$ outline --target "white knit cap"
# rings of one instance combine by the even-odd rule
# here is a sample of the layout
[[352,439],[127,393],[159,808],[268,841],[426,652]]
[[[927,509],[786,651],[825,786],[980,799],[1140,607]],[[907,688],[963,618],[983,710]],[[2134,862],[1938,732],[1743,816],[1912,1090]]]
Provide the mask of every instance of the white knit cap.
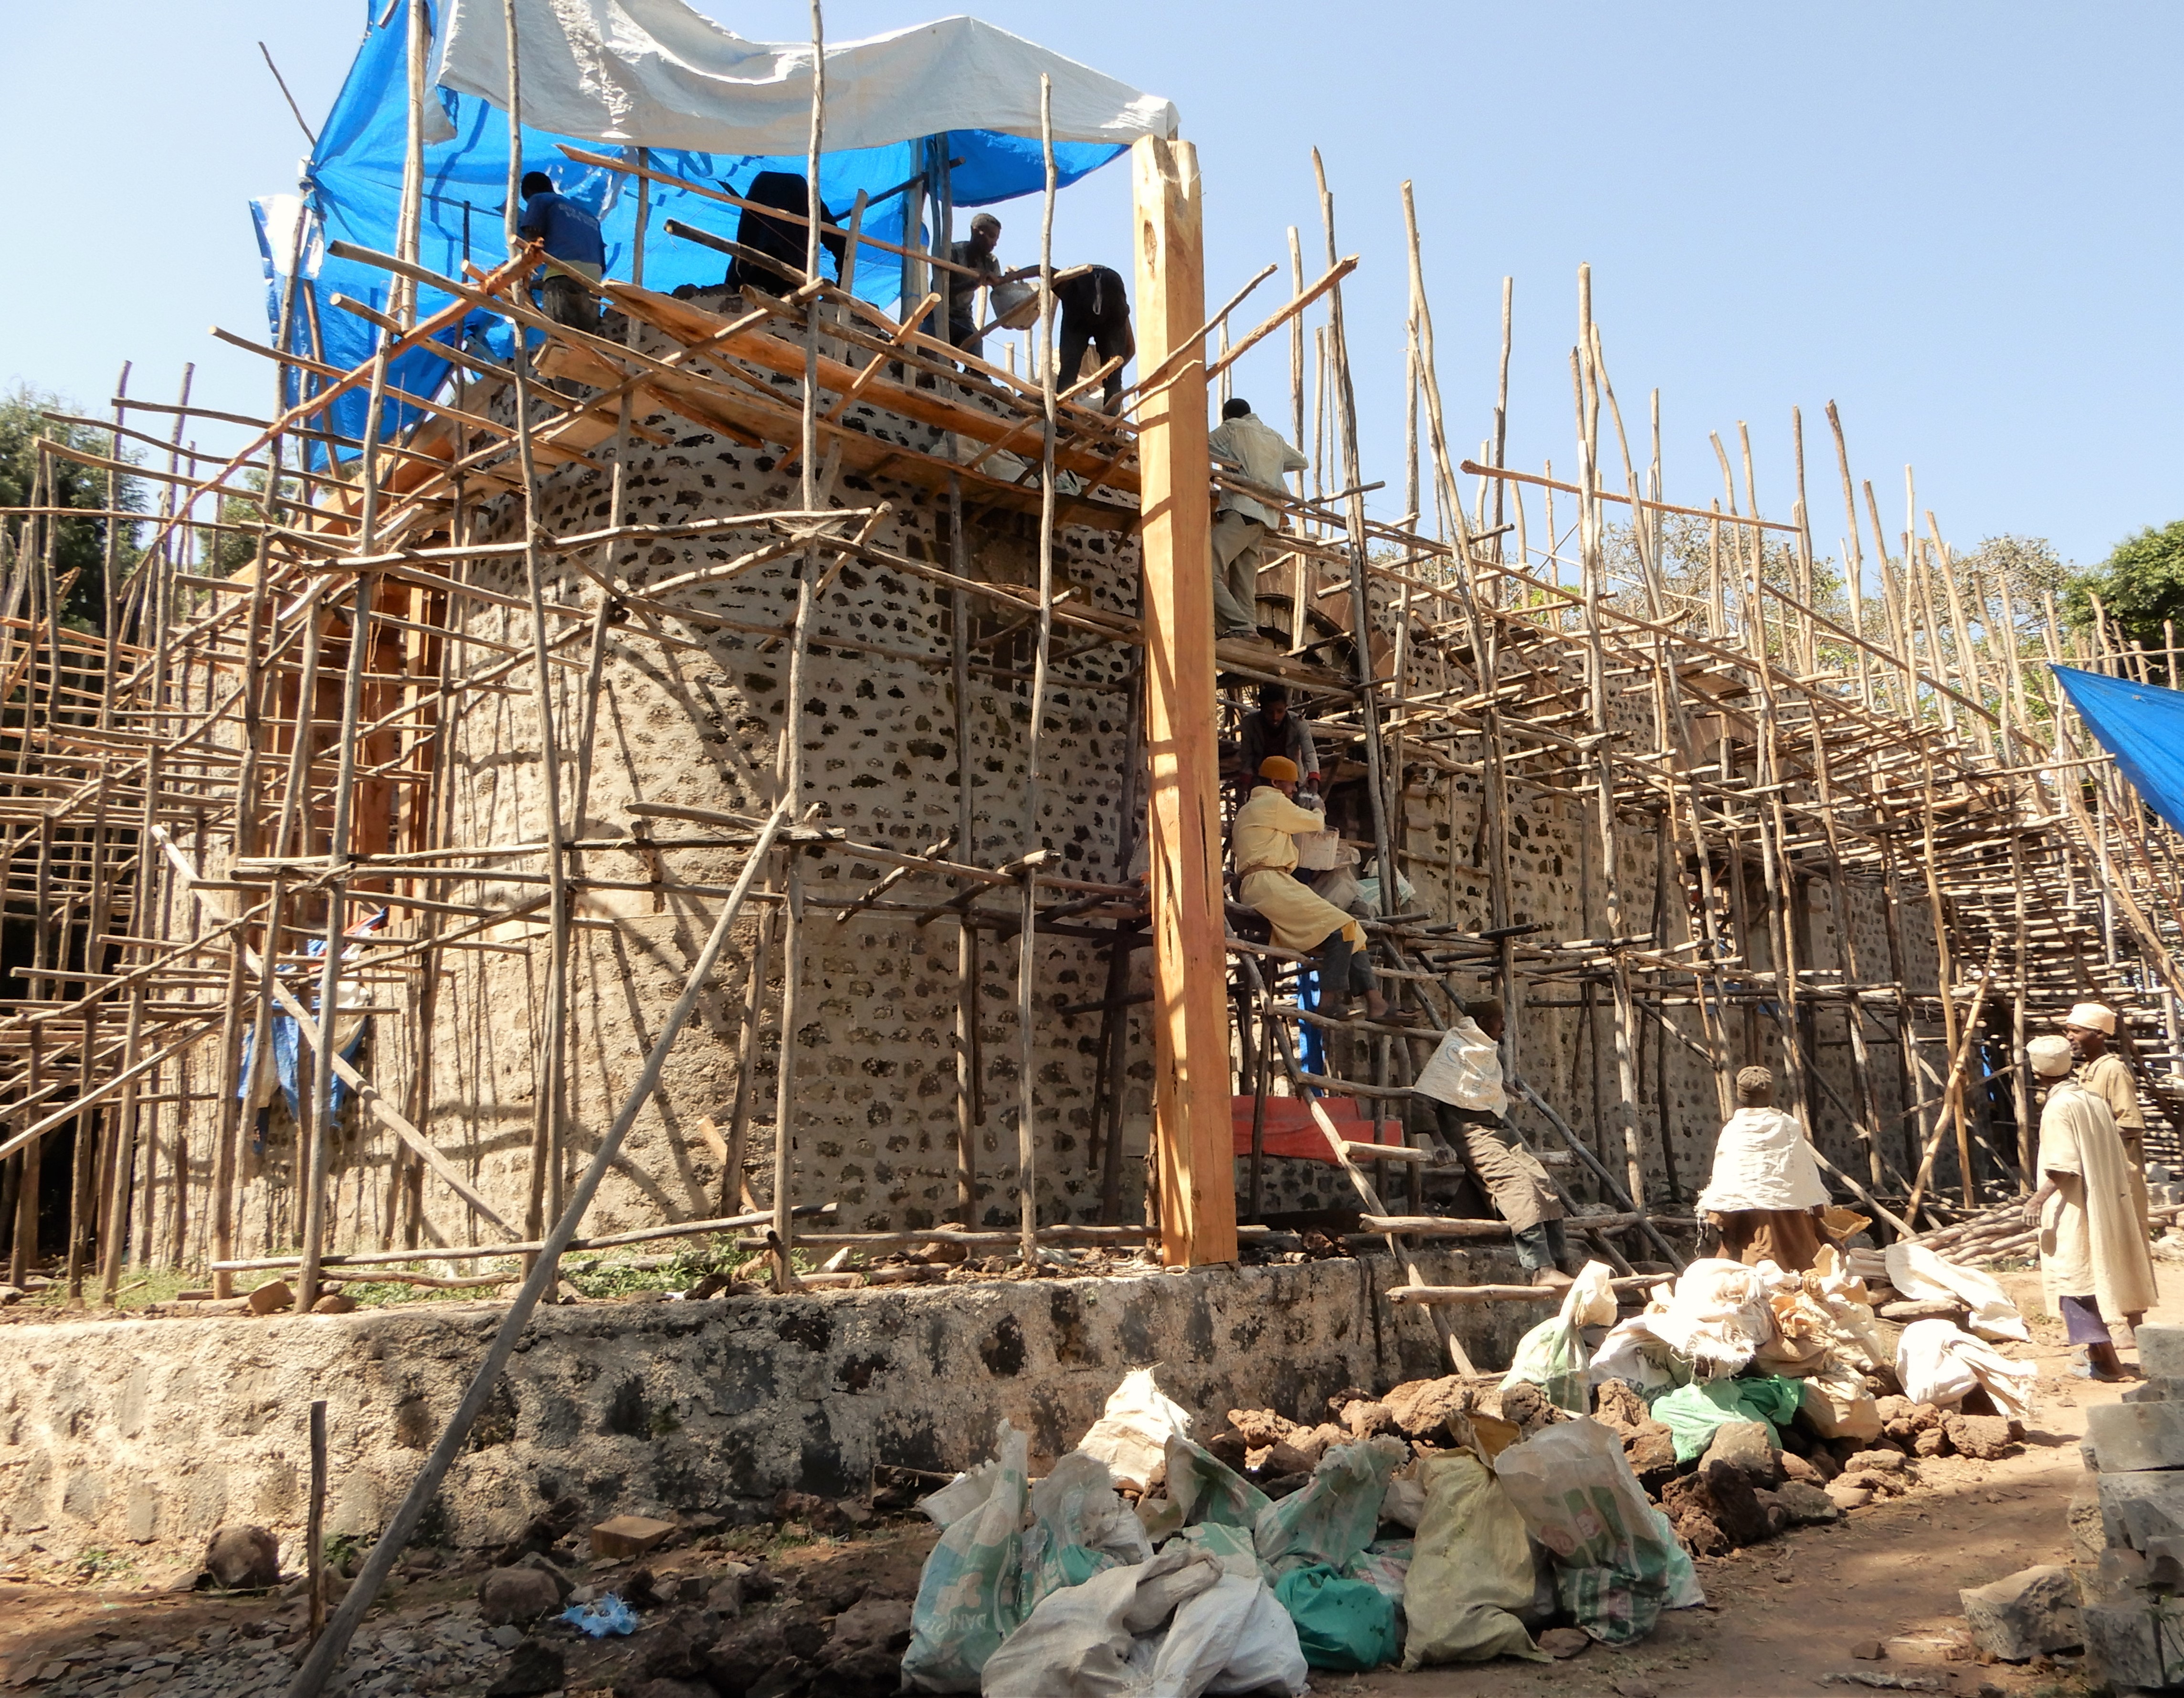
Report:
[[2034,1072],[2041,1077],[2052,1078],[2068,1073],[2073,1064],[2074,1054],[2068,1038],[2055,1035],[2045,1035],[2030,1040],[2026,1047],[2026,1054]]
[[2075,1027],[2093,1029],[2112,1036],[2116,1030],[2116,1016],[2114,1010],[2103,1005],[2093,1002],[2085,1002],[2074,1006],[2063,1022],[2066,1027]]

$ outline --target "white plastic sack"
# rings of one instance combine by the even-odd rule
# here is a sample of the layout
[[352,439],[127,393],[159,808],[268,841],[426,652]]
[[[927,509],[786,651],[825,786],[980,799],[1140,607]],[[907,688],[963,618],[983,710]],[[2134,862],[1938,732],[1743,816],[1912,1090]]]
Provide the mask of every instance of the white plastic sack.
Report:
[[1592,1355],[1586,1373],[1588,1384],[1595,1388],[1613,1378],[1630,1383],[1650,1402],[1655,1397],[1691,1382],[1691,1367],[1652,1332],[1647,1316],[1641,1315],[1617,1323]]
[[959,1494],[939,1540],[925,1562],[913,1608],[912,1640],[902,1662],[905,1686],[932,1692],[978,1692],[981,1672],[990,1656],[1022,1620],[1022,1527],[1028,1504],[1028,1439],[1005,1419],[999,1423],[995,1459],[945,1490],[967,1487],[983,1496],[969,1506],[969,1494]]
[[1970,1307],[1970,1330],[1983,1338],[2029,1340],[2030,1332],[2016,1306],[1995,1280],[1982,1272],[1951,1264],[1930,1250],[1915,1244],[1897,1243],[1886,1247],[1882,1253],[1889,1282],[1903,1298],[1915,1301],[1961,1300]]
[[1914,1401],[1954,1406],[1976,1385],[1983,1387],[2002,1414],[2021,1420],[2029,1415],[2036,1370],[2032,1364],[2012,1361],[1985,1343],[1943,1319],[1917,1321],[1905,1329],[1898,1343],[1895,1365],[1906,1396]]
[[1825,1439],[1847,1438],[1865,1440],[1877,1438],[1883,1429],[1875,1400],[1867,1389],[1863,1374],[1858,1368],[1841,1360],[1830,1360],[1819,1372],[1803,1378],[1802,1412]]
[[1510,1102],[1503,1085],[1500,1049],[1468,1016],[1459,1016],[1444,1035],[1438,1047],[1417,1077],[1412,1088],[1421,1094],[1461,1108],[1500,1115],[1507,1110]]
[[1529,1531],[1555,1559],[1557,1596],[1577,1625],[1596,1640],[1614,1645],[1630,1643],[1649,1634],[1663,1609],[1693,1606],[1705,1602],[1691,1562],[1663,1516],[1648,1501],[1625,1459],[1618,1434],[1587,1416],[1545,1428],[1529,1439],[1505,1450],[1496,1461],[1496,1474]]
[[1154,1554],[1139,1517],[1117,1495],[1106,1463],[1080,1450],[1062,1456],[1029,1495],[1034,1525],[1023,1541],[1028,1602],[1034,1605],[1058,1588],[1082,1584],[1104,1568],[1142,1563]]
[[1774,1320],[1766,1299],[1777,1289],[1795,1288],[1802,1282],[1765,1261],[1752,1267],[1718,1257],[1694,1261],[1679,1278],[1665,1304],[1657,1296],[1644,1318],[1650,1331],[1691,1364],[1694,1378],[1707,1379],[1732,1376],[1749,1365],[1759,1347],[1774,1337]]
[[1349,860],[1354,863],[1357,858],[1357,851],[1341,843],[1340,830],[1329,829],[1322,831],[1292,834],[1297,857],[1296,867],[1302,871],[1330,871],[1344,863],[1344,851],[1347,849]]
[[1085,1583],[1050,1594],[985,1664],[982,1690],[990,1698],[1196,1698],[1201,1693],[1256,1692],[1266,1688],[1295,1695],[1304,1691],[1307,1670],[1292,1623],[1259,1578],[1230,1574],[1189,1544],[1177,1543],[1141,1565],[1106,1570]]
[[1141,1493],[1163,1464],[1169,1437],[1189,1434],[1191,1416],[1160,1391],[1150,1368],[1142,1368],[1128,1373],[1107,1400],[1101,1417],[1086,1432],[1077,1449],[1103,1461],[1120,1485]]
[[1505,1391],[1521,1383],[1536,1385],[1558,1406],[1580,1415],[1590,1408],[1588,1372],[1590,1359],[1582,1333],[1583,1328],[1612,1326],[1616,1317],[1616,1305],[1610,1283],[1611,1272],[1604,1263],[1589,1261],[1568,1290],[1557,1317],[1530,1329],[1519,1342],[1501,1388]]

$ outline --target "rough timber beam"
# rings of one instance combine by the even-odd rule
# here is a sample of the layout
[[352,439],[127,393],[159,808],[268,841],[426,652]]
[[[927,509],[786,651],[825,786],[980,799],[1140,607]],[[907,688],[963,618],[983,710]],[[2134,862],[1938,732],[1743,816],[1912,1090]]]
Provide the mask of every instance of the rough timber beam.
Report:
[[1145,136],[1132,148],[1140,369],[1162,370],[1179,351],[1184,358],[1172,381],[1143,404],[1139,437],[1142,485],[1145,672],[1150,765],[1148,835],[1156,987],[1155,1127],[1164,1261],[1172,1267],[1234,1261],[1237,1252],[1220,860],[1207,440],[1200,180],[1194,147]]

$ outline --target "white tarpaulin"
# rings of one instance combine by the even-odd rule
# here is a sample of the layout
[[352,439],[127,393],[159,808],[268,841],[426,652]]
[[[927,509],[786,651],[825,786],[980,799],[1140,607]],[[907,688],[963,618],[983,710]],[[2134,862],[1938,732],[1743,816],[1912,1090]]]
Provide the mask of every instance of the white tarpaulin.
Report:
[[[677,0],[515,0],[522,120],[533,130],[618,144],[761,156],[800,154],[808,148],[812,86],[811,45],[744,41]],[[831,152],[887,145],[950,131],[986,131],[1039,137],[1041,73],[1052,78],[1052,130],[1056,141],[1127,145],[1141,135],[1173,136],[1178,121],[1174,106],[978,19],[960,15],[826,48],[825,147]],[[436,49],[437,84],[505,106],[508,89],[507,28],[503,0],[445,0]]]

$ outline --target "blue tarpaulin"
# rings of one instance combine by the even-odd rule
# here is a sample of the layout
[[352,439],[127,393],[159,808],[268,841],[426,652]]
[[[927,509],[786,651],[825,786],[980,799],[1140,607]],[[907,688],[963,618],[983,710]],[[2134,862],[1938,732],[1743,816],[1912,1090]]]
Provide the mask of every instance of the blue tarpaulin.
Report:
[[2120,768],[2150,809],[2173,830],[2184,832],[2184,692],[2058,665],[2053,669],[2070,700],[2097,740],[2116,758]]
[[[383,270],[325,255],[325,244],[338,241],[384,253],[394,252],[406,147],[408,8],[430,0],[368,0],[359,51],[306,164],[300,197],[304,219],[298,243],[295,198],[272,196],[253,204],[268,288],[269,319],[278,342],[290,247],[303,252],[287,338],[287,350],[347,370],[370,357],[377,334],[369,322],[332,304],[337,293],[385,311],[393,276]],[[420,263],[444,276],[460,276],[465,259],[487,270],[505,259],[504,206],[509,162],[506,114],[481,98],[434,87],[455,139],[426,148]],[[722,253],[666,234],[668,219],[733,237],[738,209],[656,181],[647,192],[644,281],[649,289],[720,283],[727,263]],[[563,137],[524,130],[524,168],[543,171],[600,219],[610,278],[631,279],[639,200],[634,177],[576,163],[559,151]],[[992,203],[1044,189],[1045,164],[1039,141],[977,130],[946,135],[953,203],[961,208]],[[827,206],[845,216],[859,190],[877,198],[916,174],[923,140],[822,154],[820,190]],[[653,170],[738,193],[762,170],[805,170],[805,157],[777,158],[653,149],[648,158]],[[883,306],[900,298],[900,259],[880,249],[859,249],[855,292]],[[448,361],[420,348],[390,363],[389,387],[428,397],[448,374]],[[1067,186],[1125,151],[1114,144],[1081,142],[1056,145],[1058,182]],[[900,194],[869,208],[861,228],[874,238],[902,242],[905,198]],[[333,409],[338,431],[359,437],[369,402],[361,392],[344,397]],[[383,404],[382,432],[413,423],[416,410],[392,399]],[[424,289],[417,304],[421,319],[446,307],[451,297]],[[462,333],[491,326],[504,339],[505,320],[481,319]],[[573,142],[595,154],[614,151],[594,142]]]

